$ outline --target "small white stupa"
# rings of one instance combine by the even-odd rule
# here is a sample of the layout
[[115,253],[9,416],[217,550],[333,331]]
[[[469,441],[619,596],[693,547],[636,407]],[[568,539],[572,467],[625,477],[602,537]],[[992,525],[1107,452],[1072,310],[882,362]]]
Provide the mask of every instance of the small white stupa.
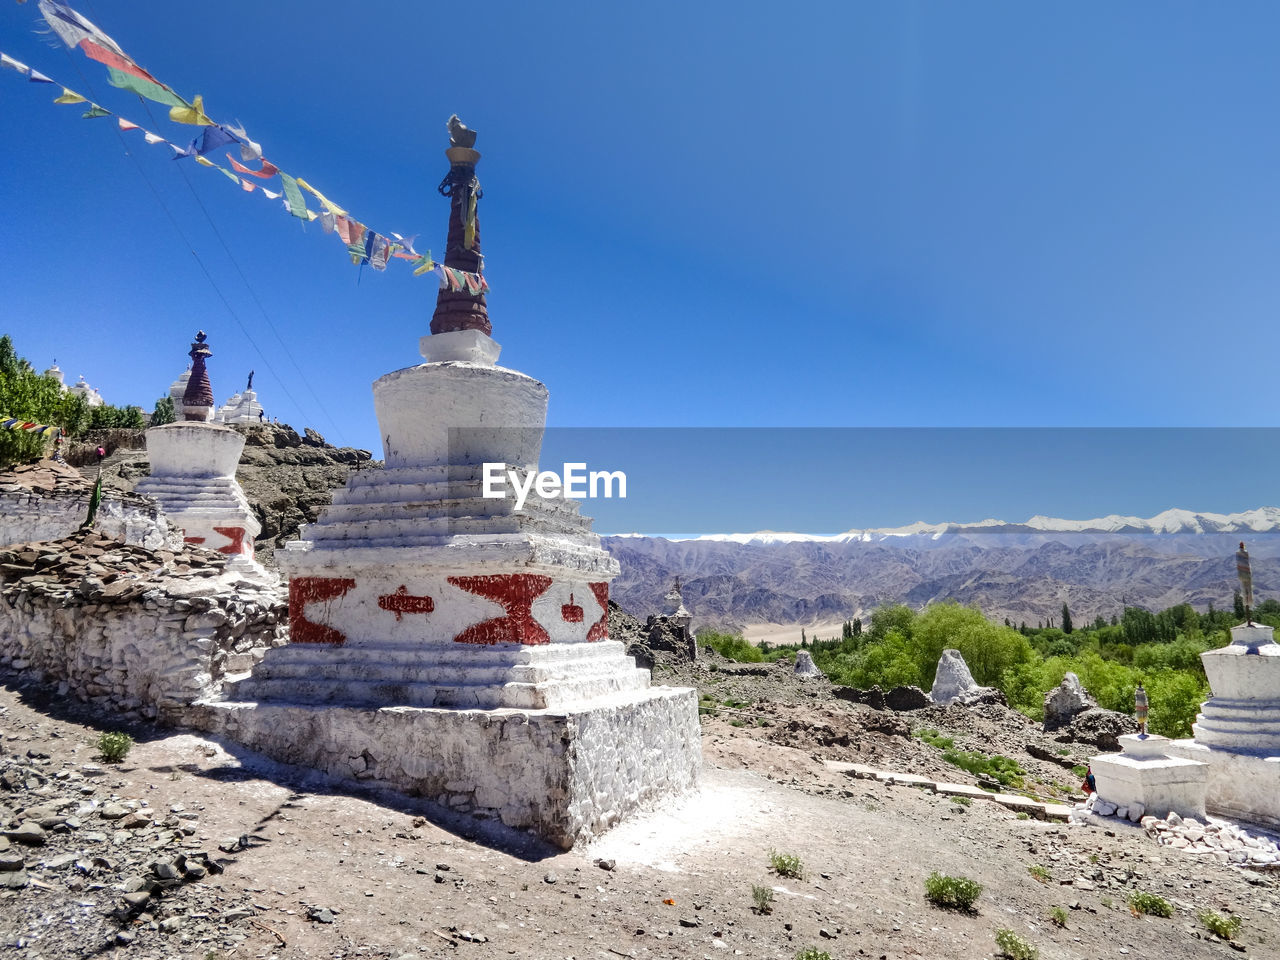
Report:
[[[429,797],[454,812],[500,821],[564,847],[603,831],[643,804],[695,785],[700,767],[700,736],[694,690],[649,687],[649,677],[608,633],[608,590],[619,569],[573,501],[531,495],[519,508],[513,498],[482,497],[483,465],[498,463],[523,475],[537,470],[548,401],[546,386],[521,372],[499,366],[483,292],[440,290],[430,334],[419,342],[425,363],[388,373],[372,385],[386,468],[353,473],[322,514],[275,558],[289,580],[290,645],[274,649],[220,701],[209,702],[207,725],[273,757]],[[472,273],[479,272],[474,135],[452,119],[451,170],[440,190],[452,200],[445,265]]]
[[257,395],[252,387],[254,372],[251,370],[245,390],[235,394],[219,409],[215,418],[218,422],[227,423],[261,423],[265,415],[263,408],[257,399]]
[[183,531],[184,540],[228,555],[247,573],[266,575],[253,559],[254,539],[261,529],[235,476],[245,439],[232,429],[211,422],[214,400],[204,361],[212,355],[201,330],[191,348],[192,367],[187,377],[184,394],[175,412],[183,418],[175,422],[148,428],[145,437],[151,473],[139,482],[135,492],[157,499],[172,522]]
[[105,402],[99,391],[88,384],[83,375],[81,375],[76,384],[69,388],[69,392],[75,394],[84,398],[89,407],[94,407],[103,406]]

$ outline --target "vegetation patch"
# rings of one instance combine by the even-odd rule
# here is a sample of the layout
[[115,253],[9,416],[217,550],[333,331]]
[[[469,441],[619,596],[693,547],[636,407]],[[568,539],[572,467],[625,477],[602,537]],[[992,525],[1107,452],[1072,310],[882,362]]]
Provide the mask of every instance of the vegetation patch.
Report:
[[955,877],[939,873],[935,871],[925,880],[925,896],[928,901],[938,907],[966,911],[972,911],[983,889],[982,885],[971,879],[964,877]]
[[800,857],[793,854],[770,851],[769,858],[770,868],[780,876],[791,878],[802,879],[804,875],[803,863]]
[[807,947],[800,951],[795,956],[795,960],[832,960],[830,953],[819,949],[815,947]]
[[1135,916],[1148,915],[1166,918],[1172,917],[1174,911],[1171,903],[1158,895],[1141,891],[1133,891],[1128,900],[1129,907]]
[[751,891],[753,903],[753,908],[759,915],[767,915],[772,913],[772,906],[774,899],[774,892],[770,887],[752,884]]
[[124,760],[133,745],[133,740],[128,734],[121,732],[108,732],[102,734],[96,742],[96,746],[104,762],[111,763],[118,763]]
[[955,744],[952,738],[943,736],[935,729],[922,728],[914,732],[914,736],[923,742],[940,749],[947,750],[954,748]]
[[715,651],[725,658],[736,662],[749,663],[762,663],[765,659],[764,653],[757,647],[747,641],[740,635],[725,634],[707,631],[699,632],[697,639],[703,647]]
[[1051,909],[1049,915],[1049,919],[1055,926],[1065,929],[1067,925],[1067,911],[1063,908],[1058,906]]
[[1003,928],[996,931],[995,940],[1000,956],[1016,960],[1038,960],[1038,949],[1028,941],[1009,929]]
[[1208,931],[1224,940],[1233,940],[1243,924],[1240,916],[1229,916],[1208,910],[1200,913],[1198,917],[1201,923]]
[[1028,871],[1032,877],[1041,883],[1047,883],[1051,878],[1050,871],[1042,865],[1037,864],[1029,867]]
[[976,752],[955,750],[945,750],[942,759],[978,777],[996,781],[1004,786],[1021,787],[1025,771],[1015,760],[999,755],[988,755]]

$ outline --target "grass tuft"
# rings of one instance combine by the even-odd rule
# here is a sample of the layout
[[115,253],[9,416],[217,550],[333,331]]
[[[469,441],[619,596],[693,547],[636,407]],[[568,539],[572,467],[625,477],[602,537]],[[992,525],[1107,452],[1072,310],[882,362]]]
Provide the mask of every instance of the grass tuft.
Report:
[[941,908],[971,911],[983,889],[980,883],[966,877],[954,877],[933,871],[925,881],[925,896],[928,901]]

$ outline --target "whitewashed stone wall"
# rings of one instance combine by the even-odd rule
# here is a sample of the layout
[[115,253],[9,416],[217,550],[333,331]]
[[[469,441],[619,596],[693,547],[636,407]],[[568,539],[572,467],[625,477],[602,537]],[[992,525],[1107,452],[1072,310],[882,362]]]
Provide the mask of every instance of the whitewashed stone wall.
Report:
[[[0,488],[0,545],[57,540],[76,531],[88,515],[89,491],[72,495],[42,495],[16,485],[6,484]],[[154,549],[181,545],[181,537],[170,525],[158,505],[138,498],[127,503],[115,498],[104,499],[95,520],[95,529],[113,538]]]
[[632,812],[696,787],[701,764],[696,692],[689,689],[660,688],[619,695],[577,710],[457,710],[409,707],[364,708],[241,702],[198,703],[187,716],[194,725],[229,737],[284,762],[315,768],[341,779],[364,781],[427,798],[450,810],[536,833],[564,850],[601,833]]
[[124,603],[93,596],[71,598],[5,583],[0,608],[0,666],[34,673],[80,700],[169,722],[182,722],[187,705],[220,689],[223,676],[247,672],[269,647],[286,642],[287,614],[278,591],[236,580],[234,591],[231,583],[218,583],[219,578],[205,578],[191,582],[175,581],[170,590],[155,589]]

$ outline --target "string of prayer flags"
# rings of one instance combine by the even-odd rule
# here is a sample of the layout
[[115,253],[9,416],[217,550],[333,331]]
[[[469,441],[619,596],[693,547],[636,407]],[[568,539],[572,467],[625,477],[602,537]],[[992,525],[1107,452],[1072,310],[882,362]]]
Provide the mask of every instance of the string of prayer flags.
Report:
[[54,425],[46,425],[15,418],[0,418],[0,429],[15,431],[20,430],[39,435],[51,436],[61,433],[61,427]]

